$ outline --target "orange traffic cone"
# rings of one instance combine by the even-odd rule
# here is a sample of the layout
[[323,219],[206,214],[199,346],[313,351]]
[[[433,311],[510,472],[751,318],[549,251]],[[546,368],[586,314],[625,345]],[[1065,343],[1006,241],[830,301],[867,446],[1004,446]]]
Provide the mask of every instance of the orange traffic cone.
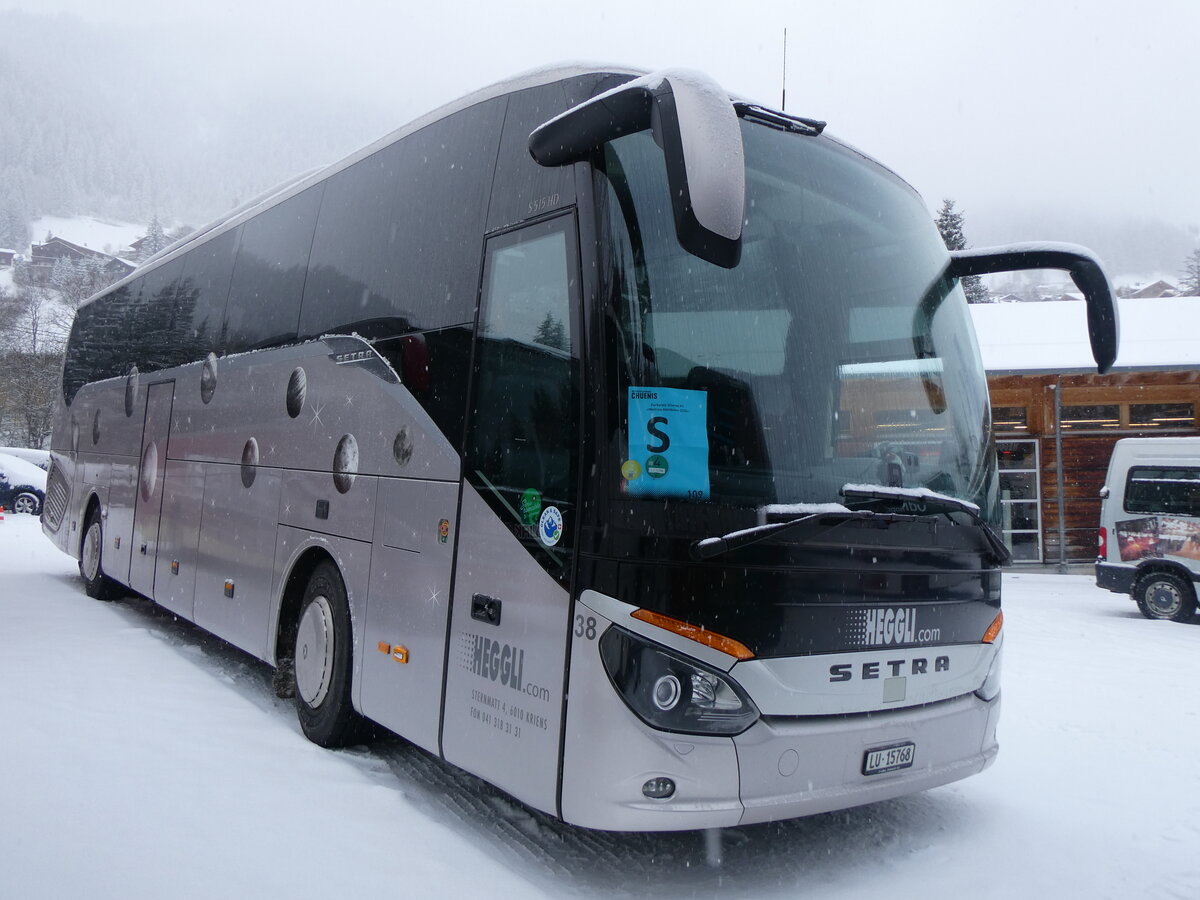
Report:
[[4,521],[4,508],[1,504],[0,507],[0,521]]

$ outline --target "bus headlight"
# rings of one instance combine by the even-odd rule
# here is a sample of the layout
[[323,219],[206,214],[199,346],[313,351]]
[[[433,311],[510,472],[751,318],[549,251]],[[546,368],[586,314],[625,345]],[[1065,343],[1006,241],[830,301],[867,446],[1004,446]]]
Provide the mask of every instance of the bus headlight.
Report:
[[721,674],[613,625],[601,638],[599,649],[606,672],[623,700],[638,717],[654,728],[680,733],[736,735],[742,733],[758,719],[759,712],[741,688]]

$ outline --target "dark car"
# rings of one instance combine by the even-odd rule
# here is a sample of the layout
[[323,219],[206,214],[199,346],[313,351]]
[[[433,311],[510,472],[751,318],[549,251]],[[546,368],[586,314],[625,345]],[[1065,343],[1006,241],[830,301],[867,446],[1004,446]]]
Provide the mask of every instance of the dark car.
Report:
[[33,463],[4,453],[0,453],[0,507],[7,511],[39,515],[43,504],[46,482],[46,472]]

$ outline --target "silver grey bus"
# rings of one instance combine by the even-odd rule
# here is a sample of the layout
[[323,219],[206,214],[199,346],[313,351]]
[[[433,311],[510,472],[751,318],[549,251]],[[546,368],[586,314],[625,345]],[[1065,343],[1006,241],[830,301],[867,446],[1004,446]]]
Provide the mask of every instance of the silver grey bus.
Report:
[[997,479],[987,389],[959,278],[995,270],[1066,268],[1088,298],[1091,339],[1101,370],[1116,355],[1117,325],[1106,277],[1087,252],[1069,245],[1021,245],[948,254],[916,192],[886,168],[824,133],[824,124],[732,98],[699,73],[566,68],[536,72],[470,95],[203,228],[81,307],[68,343],[43,523],[47,534],[78,561],[90,596],[137,592],[274,666],[310,740],[343,746],[379,725],[567,823],[619,831],[709,828],[812,814],[923,790],[983,770],[996,756],[1001,633]]

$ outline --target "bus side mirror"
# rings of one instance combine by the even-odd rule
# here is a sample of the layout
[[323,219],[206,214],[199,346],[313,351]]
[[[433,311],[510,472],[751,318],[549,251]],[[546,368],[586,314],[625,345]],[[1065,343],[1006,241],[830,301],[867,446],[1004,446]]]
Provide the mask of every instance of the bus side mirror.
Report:
[[626,134],[651,129],[664,155],[678,242],[687,252],[725,268],[735,268],[740,258],[745,199],[744,157],[739,119],[726,93],[705,74],[689,70],[666,70],[632,80],[574,107],[539,126],[529,137],[530,156],[542,166],[560,166],[582,161],[607,142]]
[[1040,269],[1066,270],[1085,298],[1090,342],[1098,373],[1103,374],[1109,371],[1117,356],[1119,341],[1119,326],[1118,313],[1109,281],[1096,257],[1085,248],[1076,245],[1056,243],[1020,243],[1004,246],[951,252],[950,275],[957,278],[1000,272]]

